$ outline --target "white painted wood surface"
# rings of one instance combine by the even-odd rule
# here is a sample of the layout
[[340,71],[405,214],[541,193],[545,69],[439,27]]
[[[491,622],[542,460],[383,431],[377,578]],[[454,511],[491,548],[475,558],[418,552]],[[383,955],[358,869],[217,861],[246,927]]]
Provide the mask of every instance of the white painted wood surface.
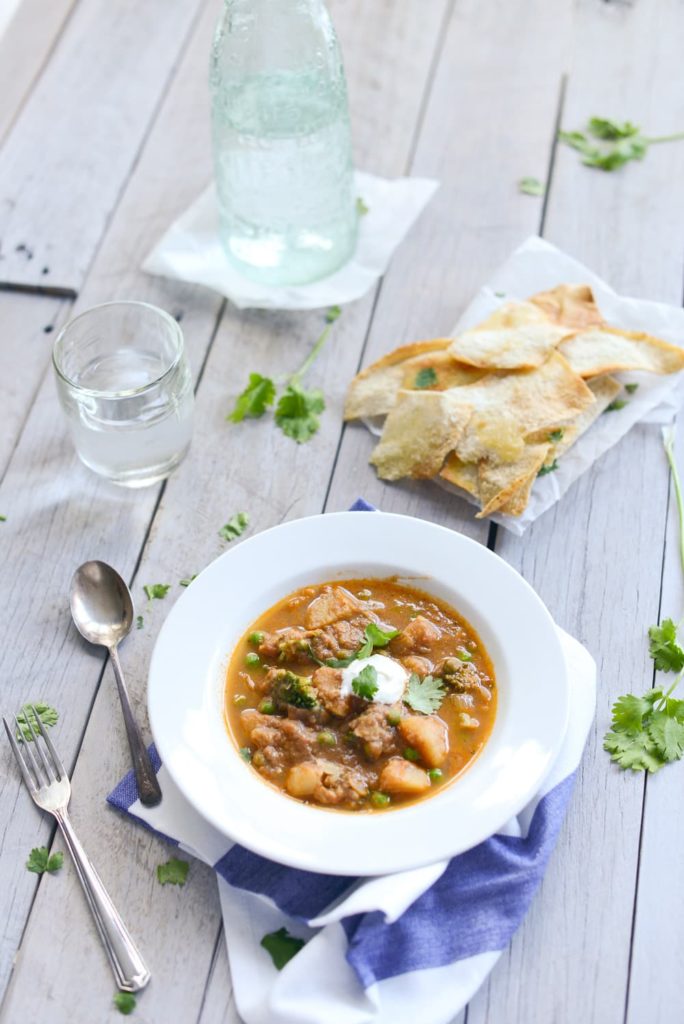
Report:
[[[441,178],[441,190],[398,253],[379,290],[346,310],[311,375],[329,399],[319,436],[300,448],[263,424],[227,425],[224,416],[250,368],[281,372],[296,366],[321,327],[321,314],[237,313],[207,290],[147,277],[137,269],[151,244],[210,177],[206,75],[208,45],[218,2],[62,0],[32,50],[26,33],[15,32],[16,51],[26,46],[26,71],[0,101],[0,199],[0,281],[37,289],[48,283],[79,293],[75,299],[0,290],[2,379],[0,454],[1,572],[0,663],[4,712],[30,697],[45,697],[62,710],[58,743],[74,773],[73,816],[83,840],[152,965],[154,978],[134,1017],[149,1024],[237,1023],[212,872],[194,863],[185,890],[159,889],[153,869],[169,855],[162,842],[105,808],[102,797],[127,767],[128,757],[109,666],[74,635],[65,601],[70,573],[86,557],[108,558],[129,580],[146,622],[121,651],[134,700],[143,719],[146,668],[157,631],[179,589],[145,609],[142,584],[192,575],[223,549],[216,531],[235,510],[249,509],[253,530],[308,513],[345,507],[360,493],[387,509],[430,518],[488,542],[489,528],[474,521],[470,507],[430,485],[382,485],[366,463],[372,440],[362,428],[340,429],[344,390],[355,368],[405,340],[446,332],[481,281],[523,237],[538,230],[592,265],[621,291],[681,302],[684,147],[654,150],[643,163],[615,176],[587,171],[572,152],[552,148],[564,74],[568,72],[563,123],[572,129],[594,113],[629,117],[660,133],[684,126],[684,95],[677,88],[684,10],[678,0],[628,4],[595,0],[402,0],[338,0],[330,4],[345,51],[358,165],[383,174],[421,173]],[[653,681],[642,633],[658,614],[664,553],[663,611],[678,616],[684,597],[675,543],[675,511],[667,516],[668,476],[655,428],[639,428],[603,460],[520,541],[498,532],[495,548],[536,586],[556,617],[593,650],[601,670],[598,717],[565,828],[538,897],[514,942],[458,1024],[668,1022],[684,1016],[678,973],[682,933],[678,879],[682,766],[645,781],[613,771],[600,747],[612,696]],[[191,455],[164,488],[128,494],[96,480],[74,458],[58,409],[49,367],[50,333],[74,310],[120,295],[146,298],[180,316],[198,383],[196,431]],[[69,864],[59,878],[38,879],[23,868],[30,847],[52,842],[53,831],[23,793],[6,746],[0,745],[0,963],[1,1023],[116,1021],[109,971]],[[522,175],[544,176],[553,170],[547,202],[517,193]],[[33,261],[16,246],[31,243]]]

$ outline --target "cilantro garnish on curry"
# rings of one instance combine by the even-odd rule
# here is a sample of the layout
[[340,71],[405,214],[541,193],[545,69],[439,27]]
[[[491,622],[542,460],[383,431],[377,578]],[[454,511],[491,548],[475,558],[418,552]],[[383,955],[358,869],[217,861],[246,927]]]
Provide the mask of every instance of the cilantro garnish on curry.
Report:
[[452,607],[422,591],[394,579],[354,579],[305,587],[284,598],[251,625],[234,650],[227,672],[225,702],[228,728],[242,756],[263,778],[292,797],[325,807],[372,811],[400,805],[432,794],[462,772],[480,752],[492,729],[496,708],[496,688],[491,662],[476,632]]

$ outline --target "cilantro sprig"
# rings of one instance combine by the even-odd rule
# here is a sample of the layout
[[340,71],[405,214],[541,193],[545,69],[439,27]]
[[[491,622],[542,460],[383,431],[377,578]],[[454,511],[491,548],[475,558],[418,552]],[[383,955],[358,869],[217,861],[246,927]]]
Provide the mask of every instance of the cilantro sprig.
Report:
[[47,873],[53,874],[62,868],[64,856],[62,852],[59,851],[51,855],[46,847],[32,849],[26,863],[26,867],[29,871],[39,874]]
[[365,640],[358,650],[345,658],[337,659],[327,659],[323,664],[335,668],[345,668],[354,661],[368,658],[376,647],[383,648],[387,646],[392,639],[398,635],[399,630],[393,629],[385,631],[371,621],[366,627],[364,633]]
[[162,885],[171,884],[181,886],[185,885],[189,868],[189,862],[176,858],[171,858],[163,864],[158,865],[157,870],[157,876],[158,882]]
[[280,970],[306,945],[305,940],[291,935],[286,928],[282,927],[276,931],[263,936],[260,944],[270,955],[276,969]]
[[561,141],[578,151],[585,166],[597,168],[607,172],[614,171],[631,161],[643,159],[651,145],[684,140],[684,131],[663,136],[645,136],[639,126],[629,121],[620,122],[610,119],[591,116],[584,131],[560,131],[558,136]]
[[58,711],[47,703],[37,701],[23,706],[17,717],[20,733],[16,734],[18,739],[22,738],[28,742],[32,742],[32,735],[28,724],[32,726],[37,735],[39,731],[38,726],[34,713],[34,709],[44,727],[51,727],[55,725],[59,717]]
[[[225,541],[229,543],[241,536],[249,524],[249,513],[242,511],[232,516],[228,522],[224,524],[218,532],[220,537]],[[191,580],[187,581],[181,581],[181,586],[188,586]]]
[[428,675],[422,679],[415,673],[411,673],[403,699],[405,703],[415,711],[424,714],[431,714],[438,710],[444,698],[444,685],[441,678]]
[[280,381],[251,372],[247,386],[237,398],[233,409],[226,418],[235,424],[247,418],[260,418],[275,403],[278,387],[282,383],[283,388],[274,410],[275,423],[285,434],[299,444],[309,441],[320,428],[320,414],[325,410],[325,399],[320,389],[305,389],[302,385],[302,380],[321,351],[330,333],[332,325],[341,315],[341,307],[333,306],[326,312],[324,329],[301,366],[297,371]]
[[152,601],[153,599],[160,600],[164,599],[171,588],[171,584],[148,584],[143,586],[143,589],[148,601]]
[[[604,748],[621,769],[626,770],[655,772],[668,763],[681,759],[684,754],[684,701],[671,697],[684,675],[684,650],[678,642],[678,627],[671,618],[666,618],[660,624],[649,627],[649,653],[654,662],[656,671],[677,673],[674,682],[666,691],[658,687],[641,696],[630,694],[619,697],[612,707],[612,728],[604,735]],[[684,572],[684,497],[674,455],[674,432],[663,431],[664,447],[671,471],[679,520],[680,561]]]

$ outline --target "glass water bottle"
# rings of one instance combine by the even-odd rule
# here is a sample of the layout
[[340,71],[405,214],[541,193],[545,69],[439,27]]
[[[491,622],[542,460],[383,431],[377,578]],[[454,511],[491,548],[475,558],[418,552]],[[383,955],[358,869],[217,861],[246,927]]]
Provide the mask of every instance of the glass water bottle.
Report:
[[275,286],[308,283],[330,274],[348,260],[355,247],[358,217],[354,191],[349,116],[345,77],[339,45],[323,0],[225,0],[225,10],[216,30],[211,59],[213,149],[222,243],[231,262],[250,279]]

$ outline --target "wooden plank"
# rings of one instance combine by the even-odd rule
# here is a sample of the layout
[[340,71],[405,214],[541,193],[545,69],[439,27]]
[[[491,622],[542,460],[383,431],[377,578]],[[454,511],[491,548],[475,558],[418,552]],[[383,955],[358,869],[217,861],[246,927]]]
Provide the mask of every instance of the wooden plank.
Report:
[[42,0],[21,0],[4,32],[0,25],[0,144],[5,136],[22,104],[33,86],[52,50],[77,0],[52,0],[47,4]]
[[[553,131],[561,82],[562,16],[568,5],[500,1],[484,4],[469,0],[456,5],[448,28],[410,173],[440,179],[438,192],[395,257],[384,280],[363,360],[366,365],[403,342],[446,334],[480,285],[516,244],[538,229],[542,200],[519,194],[517,180],[528,173],[544,177]],[[406,481],[390,485],[379,480],[367,460],[375,441],[361,424],[352,424],[345,430],[327,508],[344,508],[352,494],[359,493],[384,510],[416,515],[439,522],[486,542],[489,524],[474,520],[474,508],[431,483]],[[509,46],[513,34],[519,43]],[[540,37],[549,43],[540,49]]]
[[[679,887],[676,882],[681,852],[684,847],[684,763],[677,763],[645,779],[645,802],[642,826],[642,833],[626,1024],[637,1024],[646,1019],[656,1021],[678,1020],[684,1018],[684,997],[677,981],[680,951],[684,942],[684,921],[678,907]],[[671,617],[679,623],[684,605],[684,576],[680,554],[679,524],[672,484],[668,512],[660,619]],[[684,424],[680,416],[677,430],[676,451],[679,474],[684,476]],[[636,680],[624,692],[642,693],[649,686],[645,679],[641,687]],[[674,678],[657,674],[656,685],[670,686]],[[635,632],[645,646],[644,632],[640,622]],[[637,789],[643,780],[637,776],[630,779],[631,786]]]
[[[559,623],[585,643],[599,663],[598,711],[566,822],[539,896],[518,935],[494,972],[490,984],[471,1002],[469,1024],[501,1021],[622,1022],[628,981],[634,888],[637,870],[644,779],[614,770],[602,748],[602,737],[609,724],[611,702],[621,693],[649,688],[653,666],[647,654],[643,631],[658,617],[661,563],[667,496],[667,476],[657,427],[638,427],[579,481],[564,499],[519,540],[500,530],[496,548],[536,588]],[[684,148],[654,148],[644,162],[612,175],[583,169],[573,151],[559,150],[549,203],[546,235],[601,273],[622,293],[681,302]],[[654,133],[683,119],[684,111],[674,109],[671,83],[680,63],[676,42],[684,29],[684,12],[679,4],[663,3],[657,33],[644,6],[592,2],[581,3],[563,123],[573,130],[595,113],[632,119]],[[642,950],[642,984],[663,967],[664,946]],[[635,1010],[632,1024],[647,1019],[673,1019],[668,1007],[659,1018],[652,1006],[647,1017]],[[662,885],[666,862],[663,854],[650,885]],[[653,987],[644,988],[634,1005],[645,1010]],[[662,842],[662,817],[654,834],[651,844]],[[664,995],[674,998],[674,980]],[[668,950],[674,970],[675,947]]]
[[0,434],[0,479],[4,472],[30,410],[32,402],[50,360],[52,343],[57,331],[68,315],[70,304],[67,300],[5,292],[0,292],[0,320],[2,324],[0,335],[0,363],[4,368],[2,394],[2,430]]
[[[227,313],[201,380],[193,453],[167,485],[133,589],[139,601],[143,582],[179,579],[199,569],[224,548],[216,531],[239,507],[250,510],[254,529],[321,508],[339,433],[339,414],[345,384],[356,364],[372,306],[371,297],[346,311],[311,378],[325,381],[331,404],[315,442],[298,448],[266,422],[233,428],[224,422],[231,394],[242,388],[248,367],[268,368],[274,374],[294,369],[322,326],[322,315]],[[95,690],[98,665],[68,634],[63,588],[73,567],[84,557],[109,557],[128,577],[134,573],[137,546],[143,540],[155,495],[113,493],[84,472],[71,471],[63,440],[53,443],[52,467],[30,463],[59,425],[51,389],[45,384],[19,444],[4,486],[18,490],[30,464],[36,484],[25,496],[23,535],[15,546],[31,556],[10,565],[16,581],[17,622],[27,620],[15,656],[29,652],[13,674],[16,695],[25,694],[29,662],[34,676],[46,670],[37,647],[36,619],[44,633],[61,634],[62,662],[51,696],[67,712],[59,739],[72,752]],[[142,908],[133,922],[156,976],[141,1005],[149,1022],[197,1016],[218,928],[218,902],[202,883],[180,928],[151,880],[162,852],[153,838],[101,810],[103,795],[127,765],[127,753],[108,669],[97,695],[74,777],[74,812],[88,848],[122,907]],[[123,201],[82,296],[83,305],[101,297],[104,290],[135,292],[166,305],[182,294],[186,335],[200,354],[210,338],[217,298],[204,291],[139,276],[134,269],[157,232],[158,183],[173,165],[183,195],[191,174],[208,176],[208,150],[195,148],[197,111],[207,108],[197,91],[197,69],[206,63],[207,41],[199,32]],[[49,993],[51,1022],[66,1019],[69,992],[77,985],[84,1005],[100,1006],[111,979],[79,896],[69,900],[70,933],[89,937],[75,959],[60,926],[62,897],[55,887],[40,886],[4,1010],[4,1020],[13,1021],[19,1013],[33,1020],[45,1015]],[[357,0],[340,8],[340,27],[361,25],[360,38],[375,41],[384,33],[390,55],[402,37],[422,56],[422,75],[407,79],[389,59],[378,68],[378,83],[386,76],[406,116],[385,123],[382,171],[399,173],[405,162],[445,4],[435,5],[427,16],[417,0],[396,9],[388,2],[370,7]],[[146,625],[124,649],[124,664],[141,714],[148,654],[163,614],[173,598],[145,613]],[[64,461],[72,507],[56,506],[55,456]],[[42,530],[29,529],[28,523],[39,524],[47,504],[54,519],[53,542],[48,552]],[[353,102],[364,105],[383,101],[352,84]],[[359,135],[357,142],[362,161],[378,139]],[[352,83],[365,55],[359,53],[347,62]],[[17,798],[16,778],[8,770],[7,801]],[[193,979],[185,988],[177,985],[178,962]],[[292,479],[308,482],[301,496],[293,501]],[[28,603],[29,579],[40,583],[32,608]],[[264,493],[264,467],[269,466],[269,493]],[[49,962],[41,954],[47,941],[53,952]],[[44,403],[47,412],[40,422],[37,412]]]
[[142,5],[133,0],[81,0],[69,22],[49,62],[0,153],[0,236],[2,243],[0,281],[27,286],[53,286],[78,291],[134,161],[177,58],[203,0],[180,0],[170,5],[162,0],[150,0]]
[[220,932],[208,979],[205,997],[198,1017],[197,1024],[240,1024],[241,1020],[238,1014],[230,978],[230,971],[224,934]]

